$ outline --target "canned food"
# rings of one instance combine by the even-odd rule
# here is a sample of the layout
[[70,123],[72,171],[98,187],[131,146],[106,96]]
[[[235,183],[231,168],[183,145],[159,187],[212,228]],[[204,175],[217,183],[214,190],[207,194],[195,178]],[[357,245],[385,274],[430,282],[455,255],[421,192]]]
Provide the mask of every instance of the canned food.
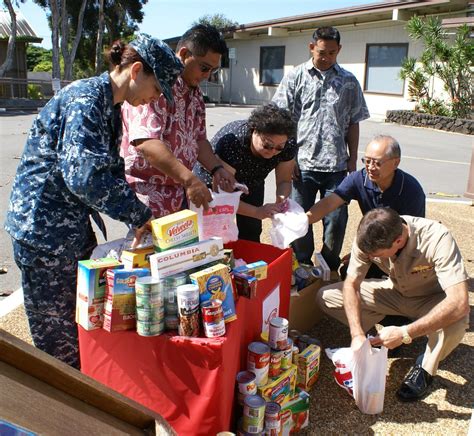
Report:
[[269,372],[268,374],[271,378],[280,376],[281,371],[281,358],[282,360],[283,351],[272,349],[271,348],[270,355],[270,359]]
[[169,304],[165,304],[165,311],[166,315],[168,315],[173,316],[171,315],[177,316],[178,312],[178,308],[177,303]]
[[267,344],[268,342],[268,332],[266,331],[267,332],[262,332],[260,336],[260,341]]
[[262,432],[264,427],[265,409],[266,404],[264,399],[257,395],[249,395],[244,398],[243,421],[243,431],[250,433],[255,433]]
[[179,325],[179,318],[175,315],[168,315],[164,318],[165,328],[168,330],[177,330]]
[[156,306],[154,307],[146,307],[148,308],[138,307],[136,309],[136,317],[137,321],[163,321],[164,315],[164,308],[161,306]]
[[249,371],[241,371],[236,375],[237,391],[237,395],[238,403],[243,407],[245,397],[248,395],[255,395],[257,392],[256,378],[255,374]]
[[300,331],[295,329],[290,329],[288,333],[288,337],[292,339],[295,346],[296,344],[297,346],[299,336],[301,336],[301,335]]
[[300,352],[302,352],[309,344],[308,340],[309,341],[311,339],[309,335],[303,334],[305,335],[301,335],[298,339],[298,347]]
[[212,299],[201,303],[201,309],[205,336],[210,338],[215,337],[219,337],[225,335],[225,327],[223,311],[222,306],[222,301],[219,299]]
[[136,278],[135,285],[136,303],[137,307],[163,306],[164,302],[164,289],[163,285],[157,278],[148,276]]
[[248,345],[247,369],[255,374],[256,378],[256,382],[257,386],[262,386],[266,384],[268,380],[268,376],[270,356],[270,347],[264,343],[258,342],[253,342]]
[[288,320],[284,318],[280,317],[276,317],[271,319],[269,329],[269,338],[268,343],[271,348],[278,350],[282,350],[286,347],[287,343],[288,333]]
[[298,363],[299,348],[297,346],[293,345],[292,352],[292,361],[294,365],[297,365]]
[[160,335],[164,330],[164,320],[158,321],[141,321],[137,320],[137,333],[141,336],[153,336]]
[[177,287],[177,299],[179,318],[179,324],[178,329],[179,335],[184,336],[196,337],[199,336],[199,286],[192,284],[185,284]]
[[266,405],[264,418],[265,426],[265,434],[272,435],[279,435],[281,427],[281,422],[280,417],[281,407],[278,403],[274,402],[267,402]]
[[163,307],[163,296],[160,292],[159,294],[151,294],[153,295],[145,294],[136,294],[136,306],[138,307],[149,308],[159,306]]
[[281,366],[281,370],[286,370],[290,368],[292,364],[293,358],[292,360],[293,352],[293,343],[292,339],[288,339],[287,342],[287,347],[283,350],[282,351]]
[[308,284],[310,277],[310,272],[301,266],[296,269],[294,273],[295,277],[295,283],[297,287],[298,290],[302,289],[307,286],[307,282]]

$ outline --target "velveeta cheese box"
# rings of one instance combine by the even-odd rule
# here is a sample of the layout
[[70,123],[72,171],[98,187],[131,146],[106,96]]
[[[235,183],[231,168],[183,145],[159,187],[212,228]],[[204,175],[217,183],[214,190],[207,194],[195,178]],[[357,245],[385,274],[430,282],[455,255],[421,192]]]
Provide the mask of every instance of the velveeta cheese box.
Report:
[[155,252],[161,252],[169,249],[194,243],[199,240],[198,229],[197,214],[190,210],[183,210],[151,221],[153,244]]
[[218,299],[222,301],[222,306],[224,317],[226,323],[237,319],[232,287],[232,280],[227,265],[220,263],[189,275],[191,282],[199,286],[200,296],[200,304],[211,299]]
[[105,299],[106,279],[106,273],[108,269],[123,268],[122,264],[117,260],[113,258],[101,258],[97,259],[83,260],[78,262],[77,291],[76,316],[76,322],[82,326],[85,330],[91,330],[102,327],[103,321],[103,312]]

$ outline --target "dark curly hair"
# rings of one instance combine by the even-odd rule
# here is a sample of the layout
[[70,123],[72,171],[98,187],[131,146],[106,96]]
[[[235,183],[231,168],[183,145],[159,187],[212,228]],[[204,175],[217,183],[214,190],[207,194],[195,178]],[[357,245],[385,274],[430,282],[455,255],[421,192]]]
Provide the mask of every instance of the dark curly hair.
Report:
[[109,62],[112,67],[118,66],[120,71],[125,67],[136,62],[141,62],[143,66],[143,71],[148,75],[154,74],[153,70],[143,59],[136,51],[135,49],[119,40],[113,42],[108,54]]
[[285,135],[291,138],[295,136],[296,132],[296,123],[292,120],[290,112],[286,109],[280,108],[274,104],[267,104],[253,110],[248,120],[248,124],[250,131],[260,134],[270,134]]

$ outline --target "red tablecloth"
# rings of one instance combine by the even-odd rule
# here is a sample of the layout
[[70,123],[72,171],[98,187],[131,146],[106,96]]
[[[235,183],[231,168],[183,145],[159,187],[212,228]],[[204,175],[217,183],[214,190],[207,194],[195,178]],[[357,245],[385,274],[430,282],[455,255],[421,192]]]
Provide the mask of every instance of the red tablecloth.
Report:
[[291,251],[278,249],[271,246],[244,241],[229,244],[237,258],[242,257],[248,262],[264,260],[269,264],[268,278],[259,282],[257,298],[250,300],[241,297],[236,304],[238,319],[226,325],[226,337],[213,339],[203,338],[188,338],[166,334],[154,337],[142,337],[131,331],[110,333],[101,329],[88,331],[79,326],[79,337],[82,372],[159,413],[175,428],[179,435],[213,435],[220,431],[230,429],[234,396],[235,374],[245,366],[247,343],[258,339],[262,326],[262,304],[266,297],[279,286],[279,315],[288,318],[291,271]]

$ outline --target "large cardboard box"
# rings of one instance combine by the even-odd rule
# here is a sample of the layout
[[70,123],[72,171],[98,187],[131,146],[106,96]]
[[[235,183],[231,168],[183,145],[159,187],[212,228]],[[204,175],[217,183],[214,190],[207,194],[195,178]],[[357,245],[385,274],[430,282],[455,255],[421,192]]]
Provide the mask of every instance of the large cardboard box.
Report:
[[318,279],[310,285],[304,288],[295,294],[292,293],[290,297],[290,305],[289,328],[298,330],[301,332],[306,332],[312,329],[316,323],[318,323],[322,317],[323,313],[316,303],[316,296],[318,291],[323,284],[322,280]]

